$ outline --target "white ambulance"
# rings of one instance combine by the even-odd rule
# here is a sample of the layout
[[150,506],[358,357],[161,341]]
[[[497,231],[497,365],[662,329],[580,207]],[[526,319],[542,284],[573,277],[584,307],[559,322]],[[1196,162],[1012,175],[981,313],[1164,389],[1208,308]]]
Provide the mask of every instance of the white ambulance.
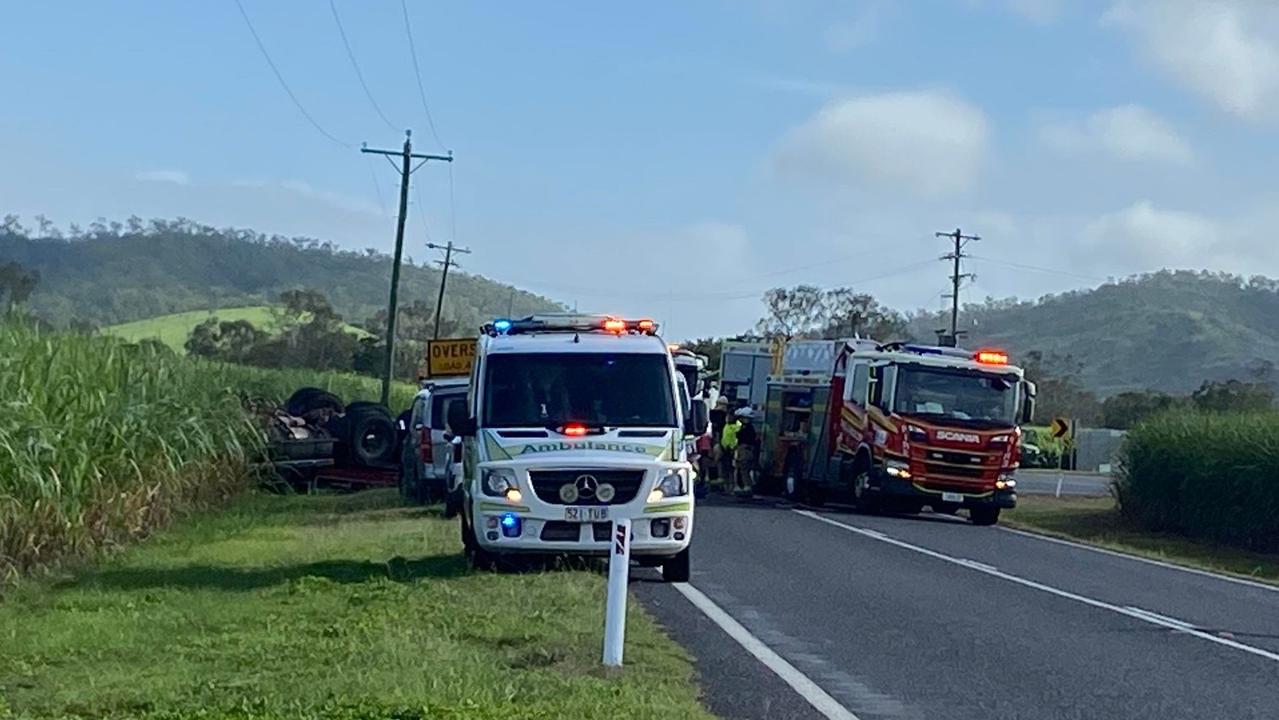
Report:
[[611,522],[619,517],[632,519],[632,558],[641,565],[661,566],[665,581],[686,582],[690,566],[688,549],[693,530],[693,469],[688,460],[684,436],[705,433],[707,418],[704,403],[683,404],[671,355],[651,320],[624,320],[608,316],[544,315],[518,320],[498,320],[484,327],[478,344],[467,404],[457,404],[449,422],[454,434],[464,439],[461,468],[463,493],[462,538],[472,565],[485,568],[506,557],[522,554],[606,555],[610,546]]

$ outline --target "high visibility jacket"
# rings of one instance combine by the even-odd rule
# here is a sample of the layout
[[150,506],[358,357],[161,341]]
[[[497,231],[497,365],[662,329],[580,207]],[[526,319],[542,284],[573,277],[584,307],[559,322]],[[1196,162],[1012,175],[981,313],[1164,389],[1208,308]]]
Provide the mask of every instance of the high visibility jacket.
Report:
[[735,420],[725,425],[721,438],[721,446],[726,450],[734,450],[738,444],[737,435],[742,425],[740,421]]

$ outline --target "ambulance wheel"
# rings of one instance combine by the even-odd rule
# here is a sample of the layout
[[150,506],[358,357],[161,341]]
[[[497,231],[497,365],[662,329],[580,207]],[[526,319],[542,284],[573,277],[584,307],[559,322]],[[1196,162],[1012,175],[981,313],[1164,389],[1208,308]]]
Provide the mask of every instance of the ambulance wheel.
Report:
[[973,507],[969,511],[971,521],[974,525],[981,526],[992,526],[996,524],[1000,516],[1000,507]]
[[673,557],[665,560],[662,565],[662,575],[663,581],[668,583],[683,582],[688,582],[690,578],[690,550],[687,548],[682,551]]

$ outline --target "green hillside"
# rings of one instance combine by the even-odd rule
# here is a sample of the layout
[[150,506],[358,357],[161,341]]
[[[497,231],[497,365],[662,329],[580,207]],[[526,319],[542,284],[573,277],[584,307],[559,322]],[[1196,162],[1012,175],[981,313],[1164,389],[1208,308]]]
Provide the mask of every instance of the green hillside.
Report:
[[[260,329],[272,332],[277,328],[278,320],[273,306],[232,307],[209,310],[201,310],[170,314],[108,326],[101,329],[104,334],[120,337],[131,342],[152,338],[158,339],[180,353],[193,328],[200,323],[214,317],[222,321],[247,320]],[[360,337],[369,335],[367,331],[348,324],[348,331]]]
[[[1279,359],[1279,282],[1260,277],[1248,279],[1213,272],[1161,271],[1086,290],[1045,297],[1035,301],[997,301],[965,306],[961,314],[962,325],[969,333],[965,346],[994,345],[1008,349],[1019,359],[1038,351],[1048,372],[1078,375],[1084,386],[1103,396],[1127,390],[1148,388],[1176,393],[1191,392],[1204,381],[1230,379],[1275,381],[1273,366]],[[911,333],[918,339],[931,339],[944,322],[938,316],[923,315],[912,318]]]
[[[391,258],[377,253],[345,251],[315,239],[268,236],[248,230],[212,228],[184,220],[142,222],[135,219],[126,225],[97,223],[70,238],[33,237],[30,231],[0,229],[0,261],[15,261],[41,277],[28,305],[37,316],[62,327],[77,322],[101,327],[209,308],[262,306],[276,303],[282,291],[307,288],[322,292],[347,322],[361,324],[386,305]],[[556,310],[561,306],[550,300],[480,276],[456,272],[450,274],[443,318],[471,328],[494,316]],[[401,301],[434,304],[441,274],[437,268],[411,263],[401,274]]]

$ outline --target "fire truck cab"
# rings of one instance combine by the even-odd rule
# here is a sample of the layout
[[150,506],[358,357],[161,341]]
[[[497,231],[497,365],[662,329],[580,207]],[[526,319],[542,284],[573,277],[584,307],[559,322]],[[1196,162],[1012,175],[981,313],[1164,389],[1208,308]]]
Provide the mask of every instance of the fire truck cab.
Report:
[[[805,403],[813,417],[801,426],[801,453],[793,452],[773,461],[783,468],[783,491],[818,503],[832,495],[845,495],[860,509],[917,512],[925,506],[948,515],[965,508],[976,525],[996,524],[1002,509],[1016,506],[1015,473],[1020,461],[1021,423],[1029,421],[1033,412],[1035,388],[1003,352],[899,343],[881,345],[865,339],[845,342],[835,358],[828,386],[814,391]],[[783,377],[777,387],[788,386]]]

